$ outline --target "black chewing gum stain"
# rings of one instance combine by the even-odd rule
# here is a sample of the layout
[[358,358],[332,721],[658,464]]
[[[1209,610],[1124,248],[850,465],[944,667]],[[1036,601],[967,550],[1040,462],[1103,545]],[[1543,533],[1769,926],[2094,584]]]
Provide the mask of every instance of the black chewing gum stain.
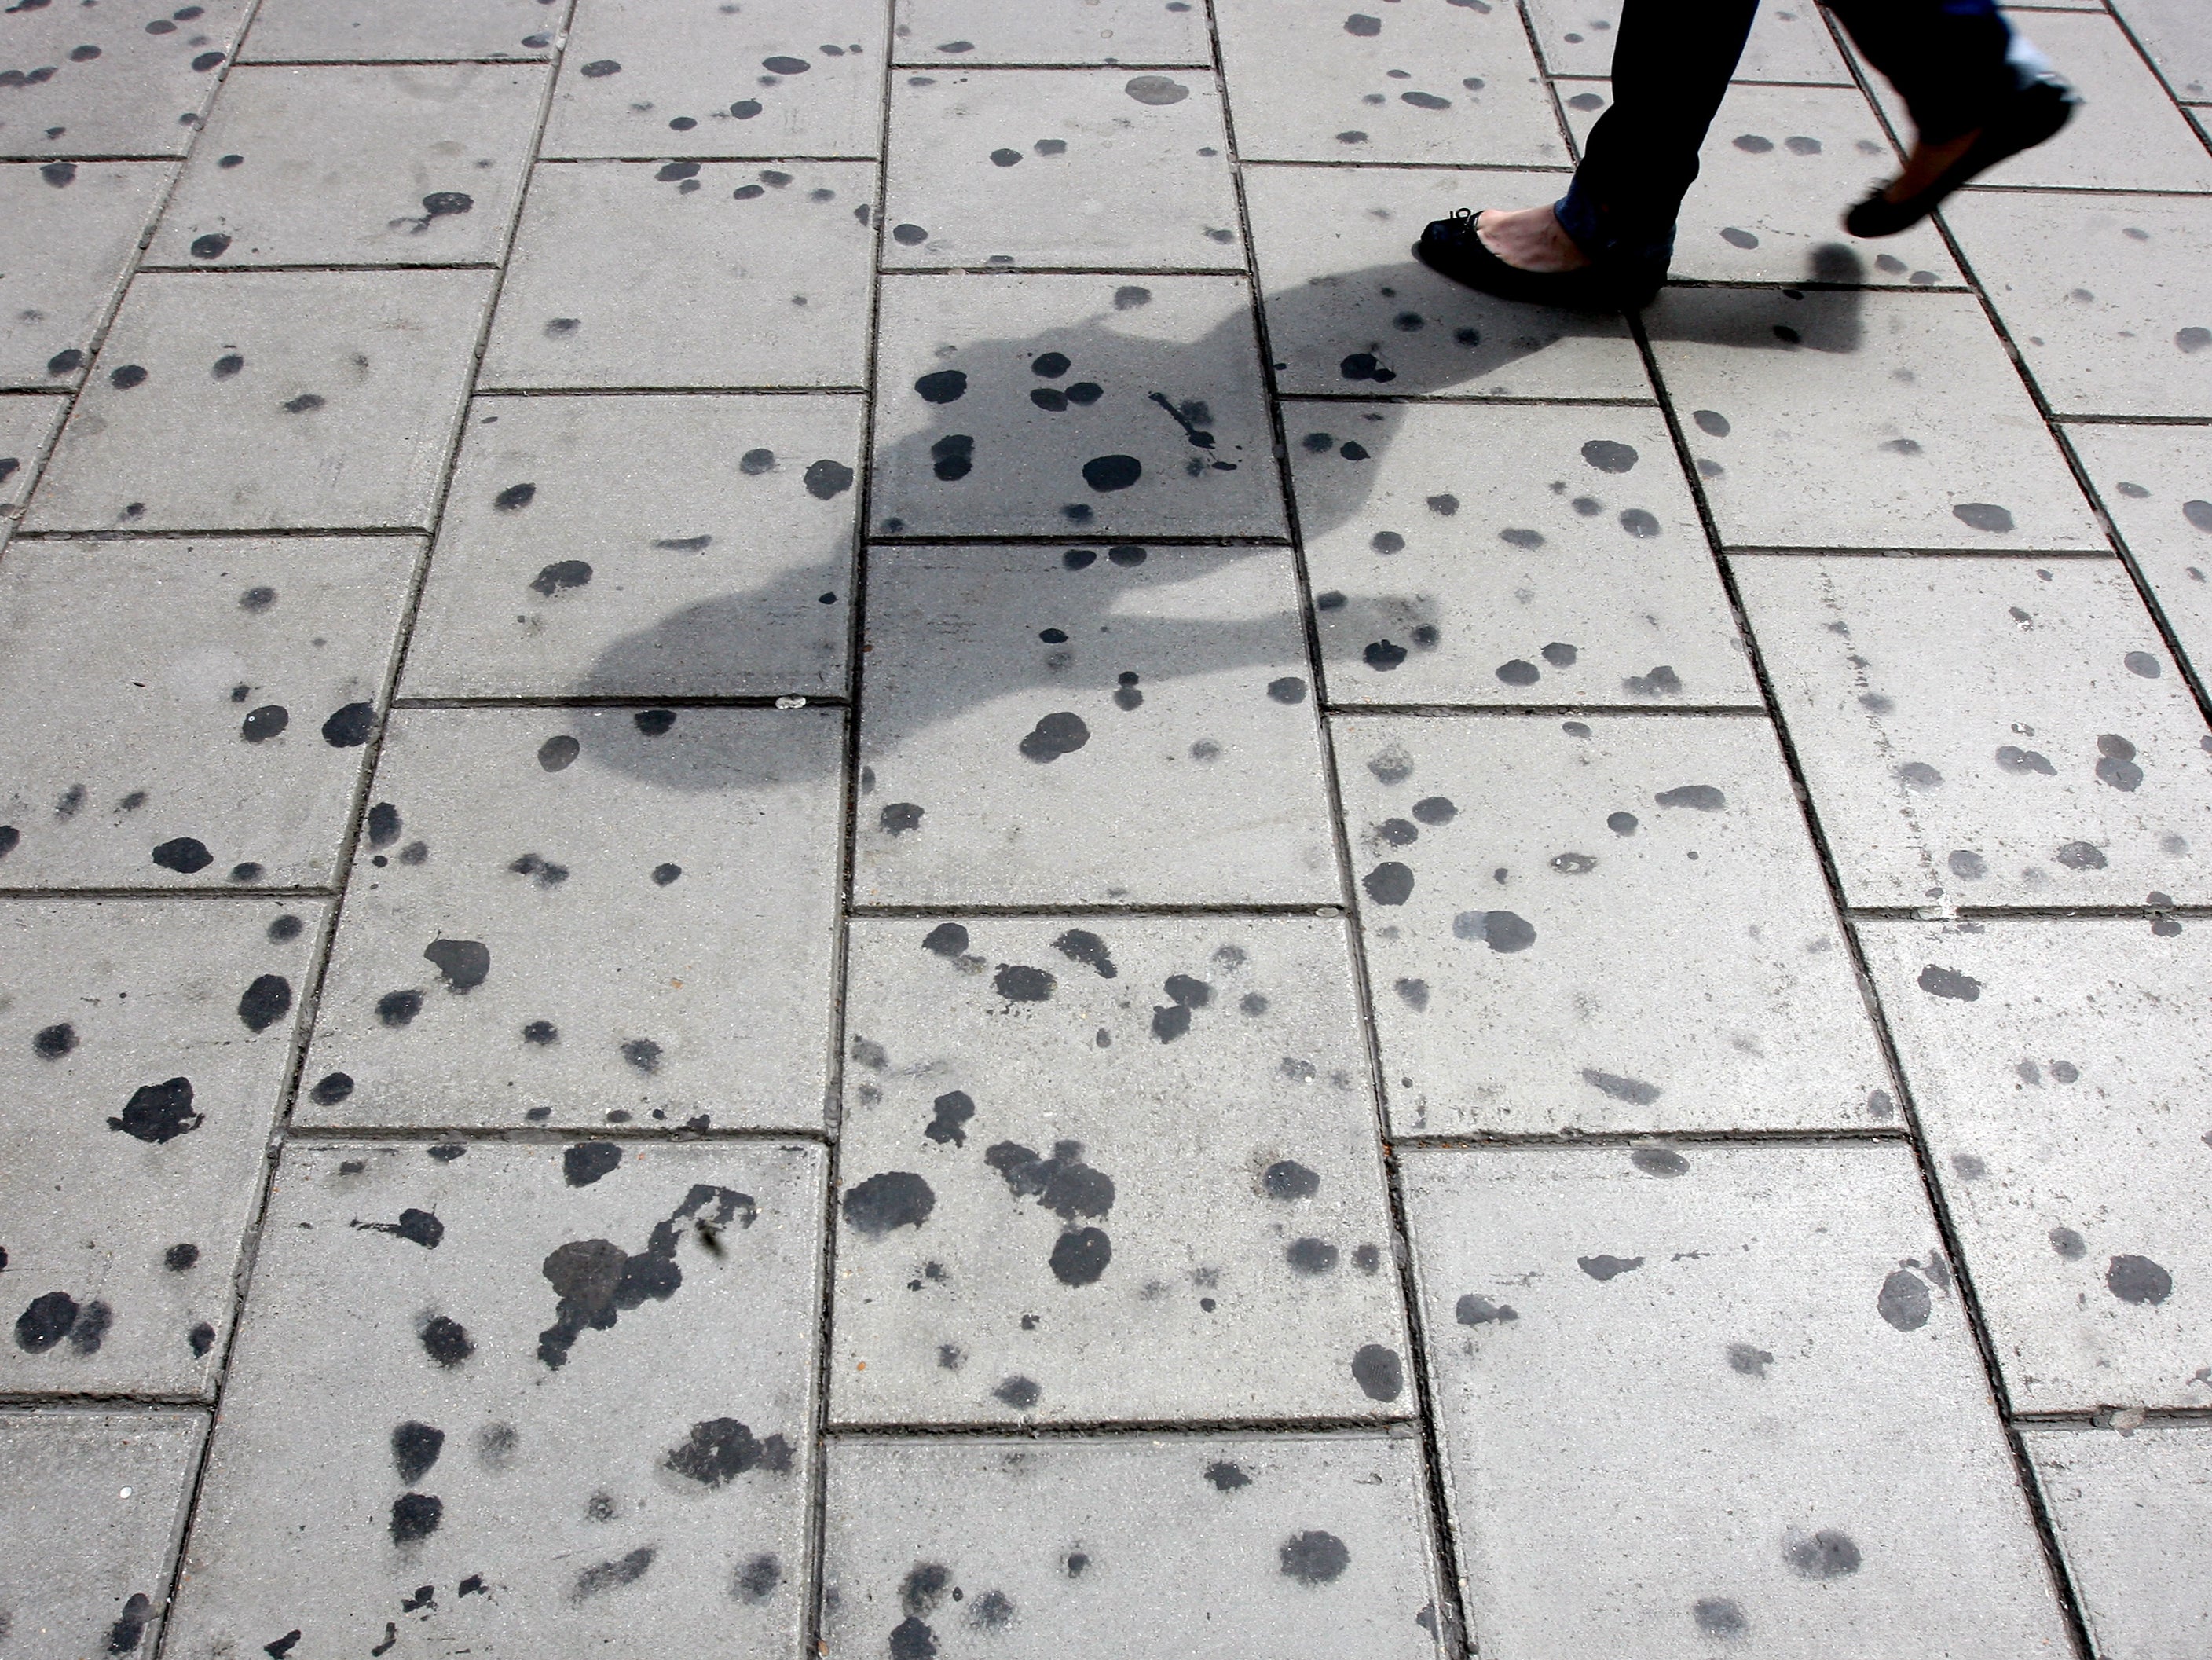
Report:
[[119,1116],[108,1118],[108,1128],[152,1145],[163,1144],[201,1127],[204,1116],[193,1110],[194,1091],[188,1079],[179,1077],[136,1089]]
[[395,1469],[401,1482],[411,1486],[436,1464],[445,1442],[444,1432],[433,1426],[410,1420],[395,1427],[391,1435],[391,1450]]
[[593,1565],[580,1571],[572,1586],[572,1599],[580,1602],[618,1588],[634,1584],[647,1573],[657,1555],[656,1547],[644,1546],[631,1550],[621,1558]]
[[556,1296],[556,1323],[539,1335],[538,1355],[543,1364],[556,1369],[566,1364],[569,1352],[584,1330],[613,1329],[622,1312],[636,1310],[647,1300],[667,1301],[683,1284],[684,1274],[676,1259],[678,1243],[688,1223],[696,1222],[708,1232],[718,1235],[733,1221],[749,1228],[758,1215],[751,1196],[717,1186],[697,1183],[668,1218],[653,1224],[645,1250],[634,1254],[604,1238],[568,1242],[548,1255],[540,1269]]
[[242,995],[237,1007],[238,1017],[249,1031],[258,1034],[288,1014],[292,1004],[292,989],[286,977],[266,973],[255,978]]
[[1097,934],[1083,929],[1070,929],[1054,940],[1054,947],[1070,959],[1094,969],[1102,978],[1117,978],[1118,970],[1103,940]]
[[464,994],[483,982],[489,974],[491,964],[490,952],[481,941],[440,939],[434,940],[422,953],[436,969],[450,990]]
[[426,1249],[435,1250],[441,1242],[444,1235],[443,1225],[434,1213],[418,1208],[410,1207],[402,1210],[397,1221],[390,1223],[369,1222],[355,1219],[349,1225],[357,1230],[385,1233],[410,1242]]
[[669,1470],[711,1488],[719,1488],[757,1467],[777,1475],[790,1473],[793,1454],[787,1438],[779,1433],[757,1440],[745,1424],[732,1418],[720,1418],[693,1424],[686,1441],[668,1452],[663,1462]]
[[564,1151],[562,1163],[564,1179],[568,1186],[575,1188],[588,1186],[619,1168],[623,1161],[623,1150],[614,1143],[595,1142],[571,1146]]
[[845,1224],[866,1238],[880,1239],[901,1226],[921,1227],[933,1209],[936,1195],[927,1182],[916,1172],[885,1171],[867,1177],[846,1191],[840,1204]]
[[443,1508],[442,1501],[434,1495],[409,1491],[392,1501],[389,1526],[390,1535],[395,1544],[410,1544],[428,1537],[441,1525]]
[[1318,1585],[1337,1579],[1349,1565],[1350,1553],[1342,1541],[1332,1534],[1317,1529],[1297,1533],[1283,1543],[1279,1553],[1280,1572],[1304,1585]]
[[923,1134],[930,1140],[939,1145],[964,1146],[966,1139],[965,1125],[973,1118],[975,1111],[975,1103],[964,1091],[952,1091],[937,1097],[933,1104],[933,1116],[931,1122],[924,1128]]

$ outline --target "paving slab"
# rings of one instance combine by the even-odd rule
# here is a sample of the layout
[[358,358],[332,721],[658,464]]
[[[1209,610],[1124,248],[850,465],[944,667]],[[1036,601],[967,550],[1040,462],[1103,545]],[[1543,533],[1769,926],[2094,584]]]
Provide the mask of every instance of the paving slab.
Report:
[[0,1134],[0,1213],[6,1216],[6,1286],[0,1304],[15,1340],[0,1352],[0,1389],[27,1395],[128,1394],[187,1396],[210,1394],[228,1334],[243,1236],[258,1214],[265,1146],[280,1109],[294,1053],[294,1010],[307,989],[324,909],[319,903],[243,899],[0,902],[0,1085],[15,1108]]
[[1094,0],[899,0],[895,15],[894,60],[902,65],[1044,64],[1107,64],[1156,66],[1209,66],[1213,57],[1206,8],[1195,0],[1115,0],[1105,6]]
[[1109,70],[1008,69],[901,76],[892,86],[886,217],[896,232],[883,246],[886,267],[969,266],[1243,269],[1245,260],[1218,88],[1210,74],[1174,78]]
[[1398,1134],[1559,1134],[1895,1127],[1895,1106],[1841,933],[1777,745],[1764,721],[1711,717],[1340,719],[1332,723],[1391,1122]]
[[828,1082],[836,864],[842,793],[842,712],[712,709],[406,710],[392,720],[325,982],[299,1113],[305,1122],[383,1127],[507,1126],[820,1128]]
[[401,687],[408,697],[810,696],[844,690],[862,409],[857,398],[631,396],[481,398],[472,406]]
[[979,1424],[1399,1419],[1414,1411],[1370,1085],[1341,921],[1319,919],[1097,918],[1090,922],[972,919],[858,921],[851,926],[846,1078],[830,1411],[841,1423]]
[[44,530],[228,530],[426,527],[461,409],[493,274],[479,271],[172,273],[134,282],[30,508],[26,527]]
[[301,1643],[304,1653],[360,1652],[395,1639],[491,1655],[586,1656],[635,1645],[758,1657],[796,1651],[805,1596],[823,1154],[814,1146],[595,1144],[292,1146],[281,1165],[246,1317],[189,1542],[167,1653],[202,1657]]
[[880,285],[873,531],[929,535],[1279,536],[1287,532],[1252,319],[1250,289],[1240,277],[890,276]]
[[155,1651],[165,1606],[172,1541],[182,1517],[205,1423],[198,1414],[70,1412],[0,1414],[0,1609],[6,1616],[9,1654],[27,1660],[77,1660],[87,1654]]
[[1746,556],[1733,560],[1739,591],[1850,904],[1880,907],[2202,903],[2212,897],[2203,825],[2212,806],[2212,739],[2123,569],[2114,562],[1959,559],[1911,562]]
[[2212,1446],[2198,1426],[2158,1426],[2127,1432],[2027,1427],[2022,1437],[2097,1653],[2106,1660],[2189,1660],[2212,1641],[2212,1591],[2192,1543],[2212,1523]]
[[12,515],[19,512],[69,406],[66,397],[0,397],[0,515]]
[[[1791,3],[1760,6],[1735,75],[1738,82],[1850,85],[1852,76],[1813,0],[1791,0]],[[1620,10],[1620,0],[1530,0],[1528,8],[1537,44],[1553,75],[1603,77],[1610,74],[1613,37]]]
[[2163,76],[2174,96],[2185,104],[2212,104],[2212,19],[2191,0],[2116,0],[2113,8]]
[[[1875,287],[1962,286],[1964,280],[1932,223],[1872,245],[1848,240],[1839,226],[1841,214],[1864,194],[1870,182],[1895,171],[1897,158],[1864,96],[1856,88],[1735,84],[1726,94],[1702,155],[1699,178],[1684,203],[1671,271],[1675,278],[1716,282],[1842,283]],[[1554,86],[1578,151],[1610,103],[1610,82],[1575,82]]]
[[0,384],[10,387],[73,387],[82,379],[98,334],[125,283],[143,235],[176,173],[169,162],[62,162],[0,166],[0,246],[6,268],[0,271]]
[[491,264],[501,258],[520,195],[547,75],[542,68],[466,65],[244,67],[234,73],[147,253],[149,265],[178,266]]
[[482,388],[855,386],[865,378],[875,167],[851,163],[793,162],[788,168],[673,162],[541,166],[535,170],[478,382]]
[[1331,705],[1740,705],[1761,703],[1662,418],[1649,409],[1360,404],[1285,402],[1283,412]]
[[542,59],[550,55],[568,18],[568,0],[262,0],[240,56],[242,62],[346,62],[457,59]]
[[11,888],[307,887],[332,882],[420,547],[410,538],[112,544],[15,542],[0,574],[0,815],[9,826],[0,884]]
[[6,101],[0,112],[0,156],[179,156],[185,152],[222,77],[218,74],[252,9],[252,0],[204,0],[165,15],[161,8],[32,7],[8,13],[0,36],[0,54],[11,67],[0,84]]
[[[2212,198],[1983,192],[1961,196],[1943,214],[2049,407],[2057,415],[2212,416]],[[2051,257],[2053,247],[2066,247],[2073,256],[2063,265]]]
[[1644,316],[1661,376],[1683,423],[1704,493],[1723,541],[1734,546],[1948,550],[2100,550],[2106,546],[2059,451],[1974,296],[1936,293],[1669,289]]
[[577,0],[541,155],[564,157],[872,157],[878,155],[886,21],[882,0],[781,0],[775,6],[732,6],[720,0]]
[[2130,425],[2076,426],[2066,429],[2067,438],[2200,683],[2212,684],[2212,435],[2198,430]]
[[871,557],[854,885],[856,903],[888,905],[1337,904],[1341,898],[1292,562],[1287,551],[1122,546],[1108,548],[875,548]]
[[1504,6],[1468,7],[1455,0],[1397,0],[1376,15],[1320,6],[1285,7],[1271,0],[1215,0],[1214,8],[1241,157],[1247,160],[1481,164],[1501,167],[1561,165],[1569,160],[1516,9]]
[[1417,1151],[1403,1158],[1409,1224],[1431,1345],[1428,1359],[1473,1639],[1494,1660],[1574,1654],[1705,1657],[1731,1644],[1776,1657],[1925,1653],[1966,1660],[2073,1653],[1910,1148],[1893,1145]]
[[1972,924],[1865,923],[1859,930],[2015,1411],[2093,1411],[2103,1405],[2202,1408],[2212,1403],[2212,1348],[2204,1340],[2212,1260],[2203,1247],[2201,1196],[2212,1173],[2211,1116],[2202,1105],[2212,1078],[2212,1027],[2204,991],[2212,980],[2211,935],[2195,924],[2106,919]]
[[1028,1660],[1093,1652],[1188,1653],[1194,1640],[1244,1653],[1413,1657],[1439,1655],[1436,1566],[1424,1517],[1421,1462],[1410,1437],[1283,1436],[1094,1443],[840,1441],[829,1456],[823,1639],[827,1652],[1006,1656]]

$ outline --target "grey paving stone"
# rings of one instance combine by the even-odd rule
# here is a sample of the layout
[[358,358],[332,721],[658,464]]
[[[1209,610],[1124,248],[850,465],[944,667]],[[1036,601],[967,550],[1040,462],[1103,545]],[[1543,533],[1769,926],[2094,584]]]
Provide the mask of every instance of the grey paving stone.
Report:
[[2057,415],[2212,416],[2212,198],[1982,192],[1960,196],[1944,216],[2049,405]]
[[1431,1347],[1428,1356],[1473,1635],[1487,1657],[1632,1653],[1656,1660],[1710,1655],[1729,1645],[1781,1656],[1940,1654],[1962,1660],[2072,1653],[1910,1149],[1895,1145],[1417,1151],[1403,1158],[1409,1224]]
[[2021,1432],[2097,1652],[2105,1660],[2189,1660],[2212,1641],[2212,1590],[2194,1543],[2212,1523],[2212,1445],[2197,1426],[2158,1426],[2121,1433],[2099,1430],[2027,1428]]
[[988,276],[886,277],[880,289],[873,530],[891,534],[1282,536],[1286,529],[1246,283],[1232,277]]
[[1080,1653],[1174,1654],[1201,1641],[1245,1654],[1417,1657],[1438,1655],[1436,1566],[1425,1521],[1421,1465],[1411,1438],[1282,1436],[1101,1443],[841,1441],[830,1452],[823,1639],[827,1651],[846,1654],[988,1654],[1040,1660]]
[[176,170],[170,163],[64,162],[0,167],[0,250],[4,250],[4,269],[0,269],[0,384],[10,387],[74,387],[90,359],[94,339],[122,288],[141,240]]
[[234,72],[148,251],[149,264],[174,265],[483,264],[500,259],[519,200],[545,81],[541,68],[469,65],[246,67]]
[[1011,69],[903,76],[892,87],[887,217],[895,227],[923,226],[927,236],[895,235],[883,247],[886,266],[1243,267],[1244,258],[1218,89],[1210,74],[1171,77],[1104,70]]
[[94,1653],[154,1652],[166,1600],[171,1543],[184,1510],[205,1421],[196,1414],[74,1413],[0,1414],[0,1614],[5,1617],[9,1654],[27,1660],[74,1660]]
[[1374,15],[1311,5],[1286,7],[1273,0],[1214,0],[1240,156],[1249,160],[1486,164],[1503,167],[1559,165],[1568,158],[1516,9],[1496,5],[1479,10],[1449,0],[1398,0]]
[[42,530],[408,528],[428,526],[452,435],[459,420],[492,274],[476,271],[375,273],[264,272],[143,277],[132,285],[27,515],[26,526]]
[[1331,704],[1735,704],[1757,708],[1761,702],[1662,419],[1650,409],[1293,403],[1282,406]]
[[20,888],[310,886],[331,883],[420,544],[398,538],[276,541],[13,544],[0,579],[0,816],[9,827],[0,885]]
[[152,9],[34,6],[8,15],[0,49],[10,66],[0,83],[0,156],[178,156],[185,153],[222,78],[217,73],[252,9],[252,0],[201,0],[182,18]]
[[2204,1012],[2209,933],[2168,919],[2040,921],[1978,925],[1865,923],[1859,928],[2015,1411],[2091,1411],[2102,1405],[2202,1408],[2212,1402],[2212,1365],[2203,1338],[2212,1296],[2212,1255],[2204,1249],[2202,1196],[2212,1169],[2203,1102],[2212,1079],[2212,1023]]
[[714,387],[859,386],[864,375],[872,234],[866,223],[876,182],[872,165],[797,162],[787,168],[671,162],[656,168],[648,164],[553,165],[535,169],[478,384],[495,387]]
[[721,0],[578,0],[541,153],[548,156],[871,157],[878,155],[886,21],[882,0],[781,0],[775,6],[729,6]]
[[1645,316],[1660,374],[1679,412],[1719,532],[1729,545],[1757,547],[2068,550],[2106,547],[2062,456],[1975,298],[1965,295],[1673,289]]
[[0,397],[0,515],[12,515],[19,511],[67,410],[68,399],[63,397]]
[[2188,904],[2212,899],[2203,830],[2212,797],[2212,740],[2124,571],[2113,562],[1955,559],[1903,562],[1747,556],[1733,560],[1741,595],[1850,903],[1861,906],[2157,905],[2160,890]]
[[215,903],[177,900],[14,901],[0,907],[0,1085],[12,1106],[0,1134],[0,1215],[5,1216],[6,1275],[0,1308],[15,1339],[0,1350],[0,1389],[27,1395],[124,1394],[191,1395],[210,1392],[230,1322],[242,1236],[257,1214],[265,1146],[292,1064],[295,1003],[307,988],[322,905],[260,899]]
[[2212,435],[2192,429],[2119,425],[2069,427],[2066,436],[2200,681],[2212,683]]
[[1292,563],[1287,551],[1122,546],[1109,548],[880,548],[872,552],[854,888],[857,903],[898,905],[1338,903],[1341,900]]
[[453,59],[535,59],[548,57],[568,18],[568,0],[262,0],[240,55],[241,61],[340,62]]
[[[1735,76],[1741,82],[1850,85],[1852,76],[1812,0],[1792,0],[1760,7]],[[1604,76],[1610,74],[1613,31],[1620,15],[1620,0],[1529,0],[1528,9],[1540,49],[1552,74],[1577,76]]]
[[837,710],[411,710],[392,721],[322,996],[298,1114],[305,1122],[379,1126],[522,1125],[819,1128],[827,1086],[843,720]]
[[401,689],[411,697],[807,696],[844,690],[862,409],[857,398],[689,395],[480,398],[471,409]]
[[285,1155],[191,1537],[167,1651],[196,1660],[297,1641],[307,1654],[356,1653],[396,1638],[486,1654],[576,1657],[635,1647],[763,1657],[795,1651],[805,1596],[823,1159],[816,1147],[599,1144],[290,1148]]
[[[1737,84],[1725,96],[1702,155],[1700,175],[1685,203],[1671,271],[1677,278],[1727,282],[1844,282],[1881,287],[1960,286],[1964,281],[1933,225],[1925,224],[1874,246],[1847,240],[1838,224],[1841,213],[1865,193],[1869,181],[1895,171],[1898,159],[1863,94],[1856,88]],[[1578,149],[1609,104],[1609,82],[1575,82],[1555,86]]]
[[1098,919],[1080,928],[1062,921],[862,921],[850,927],[847,1068],[830,1408],[846,1424],[1402,1419],[1414,1412],[1374,1118],[1341,922],[1331,919]]
[[1621,319],[1492,301],[1435,275],[1410,258],[1410,249],[1425,223],[1462,208],[1522,205],[1554,199],[1566,186],[1563,173],[1397,169],[1249,167],[1243,172],[1279,390],[1285,392],[1328,394],[1379,390],[1398,397],[1437,394],[1554,398],[1650,398],[1652,386]]
[[1392,1125],[1401,1135],[1894,1127],[1895,1106],[1833,911],[1774,739],[1762,721],[1726,718],[1526,719],[1338,719],[1334,736]]
[[2191,0],[2115,0],[2114,9],[2142,46],[2176,97],[2185,103],[2212,104],[2212,17]]
[[1195,0],[1114,0],[1103,7],[1096,0],[899,0],[894,30],[895,61],[901,64],[1108,64],[1158,66],[1206,66],[1213,60],[1206,8]]

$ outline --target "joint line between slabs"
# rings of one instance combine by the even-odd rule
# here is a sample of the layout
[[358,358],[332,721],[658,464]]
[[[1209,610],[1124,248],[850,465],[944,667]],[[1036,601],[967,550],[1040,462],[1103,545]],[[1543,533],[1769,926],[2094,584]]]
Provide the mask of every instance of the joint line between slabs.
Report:
[[1132,1441],[1168,1438],[1194,1441],[1230,1437],[1323,1436],[1376,1440],[1411,1438],[1418,1427],[1413,1418],[1368,1419],[1318,1417],[1276,1419],[1113,1419],[1061,1421],[903,1422],[893,1420],[856,1420],[824,1424],[822,1437],[827,1442],[927,1442],[956,1440],[1022,1441]]

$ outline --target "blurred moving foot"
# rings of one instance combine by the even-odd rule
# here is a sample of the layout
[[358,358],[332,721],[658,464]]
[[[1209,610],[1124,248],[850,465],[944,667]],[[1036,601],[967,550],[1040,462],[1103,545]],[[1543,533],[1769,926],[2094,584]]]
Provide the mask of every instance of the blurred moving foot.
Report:
[[1921,222],[1949,195],[1991,167],[2056,135],[2071,118],[2081,100],[2069,85],[2054,73],[2041,73],[2016,92],[1985,126],[1940,145],[1917,144],[1900,176],[1850,210],[1842,222],[1851,235],[1869,238],[1893,235]]

